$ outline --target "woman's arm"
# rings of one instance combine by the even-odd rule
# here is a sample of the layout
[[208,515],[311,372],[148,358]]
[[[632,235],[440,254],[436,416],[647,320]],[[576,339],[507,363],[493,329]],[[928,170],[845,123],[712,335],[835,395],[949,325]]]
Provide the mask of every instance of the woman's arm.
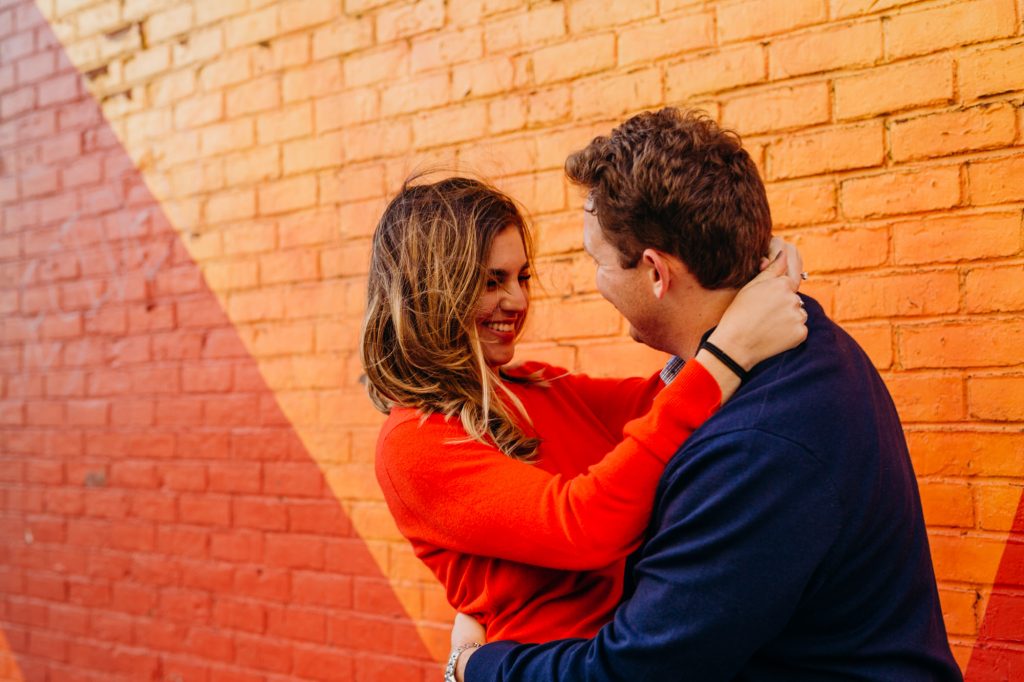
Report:
[[576,374],[567,375],[566,380],[572,382],[574,390],[587,406],[612,434],[621,437],[623,427],[629,421],[649,411],[656,396],[665,387],[658,372],[646,377],[608,378]]
[[421,424],[414,418],[395,425],[378,445],[377,474],[389,505],[402,533],[409,539],[463,553],[484,555],[553,568],[584,569],[604,566],[629,553],[637,545],[647,521],[658,480],[666,462],[692,432],[710,416],[719,403],[720,390],[700,363],[689,363],[672,384],[658,395],[650,412],[626,424],[623,441],[584,474],[570,479],[505,456],[491,446],[467,439],[458,421],[434,415]]

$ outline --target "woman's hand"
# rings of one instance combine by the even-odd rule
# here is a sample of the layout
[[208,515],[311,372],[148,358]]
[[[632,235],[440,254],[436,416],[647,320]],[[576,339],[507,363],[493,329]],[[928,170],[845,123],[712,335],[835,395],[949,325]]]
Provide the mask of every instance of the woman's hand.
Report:
[[796,291],[800,281],[799,270],[793,277],[787,249],[783,247],[765,269],[753,280],[741,289],[724,314],[718,326],[709,339],[747,370],[767,358],[799,345],[807,338],[806,322],[808,316]]
[[[484,627],[473,617],[462,613],[457,613],[455,618],[451,635],[451,649],[453,653],[458,647],[470,644],[481,644],[486,643],[486,636]],[[455,678],[460,682],[464,681],[464,673],[468,659],[476,650],[471,648],[464,651],[458,658],[456,663]]]

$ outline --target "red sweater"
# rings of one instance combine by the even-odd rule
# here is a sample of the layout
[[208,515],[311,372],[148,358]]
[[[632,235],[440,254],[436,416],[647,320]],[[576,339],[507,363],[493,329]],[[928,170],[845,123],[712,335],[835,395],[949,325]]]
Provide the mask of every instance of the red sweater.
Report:
[[415,553],[442,581],[453,608],[478,618],[486,626],[488,640],[510,639],[522,642],[542,642],[565,637],[591,637],[608,621],[622,594],[625,557],[639,544],[650,515],[655,489],[663,468],[682,442],[718,408],[721,395],[717,383],[698,362],[690,361],[667,388],[656,375],[648,379],[596,379],[536,363],[523,365],[523,372],[542,371],[549,385],[507,383],[521,400],[534,425],[526,431],[542,439],[536,463],[528,464],[504,456],[496,448],[468,439],[460,423],[435,414],[423,420],[417,410],[396,407],[382,428],[377,447],[376,471],[386,501],[402,533],[412,542]]

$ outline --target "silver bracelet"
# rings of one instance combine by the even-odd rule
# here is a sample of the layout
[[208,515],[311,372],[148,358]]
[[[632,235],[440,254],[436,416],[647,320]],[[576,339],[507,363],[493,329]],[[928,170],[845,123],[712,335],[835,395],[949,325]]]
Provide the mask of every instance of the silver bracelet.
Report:
[[453,650],[449,658],[445,669],[444,678],[444,682],[457,682],[455,675],[456,668],[458,660],[462,653],[470,649],[478,648],[483,645],[475,643],[464,644],[457,647]]

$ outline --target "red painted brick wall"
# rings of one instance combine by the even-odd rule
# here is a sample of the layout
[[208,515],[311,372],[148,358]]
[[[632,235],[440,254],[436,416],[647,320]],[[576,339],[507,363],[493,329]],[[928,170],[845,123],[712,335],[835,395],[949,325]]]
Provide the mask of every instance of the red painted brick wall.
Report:
[[1024,0],[641,0],[613,3],[590,0],[221,0],[0,0],[0,680],[435,680],[451,614],[438,587],[397,534],[372,477],[373,444],[380,419],[361,394],[356,347],[370,234],[384,200],[411,170],[437,163],[486,174],[526,204],[539,239],[542,288],[522,353],[585,371],[620,374],[651,370],[662,358],[626,339],[619,315],[598,296],[579,244],[579,196],[562,178],[564,156],[635,111],[667,104],[701,107],[740,132],[765,175],[778,232],[802,246],[812,278],[806,287],[864,345],[889,384],[905,425],[919,479],[951,642],[971,681],[1024,678],[1024,243]]

